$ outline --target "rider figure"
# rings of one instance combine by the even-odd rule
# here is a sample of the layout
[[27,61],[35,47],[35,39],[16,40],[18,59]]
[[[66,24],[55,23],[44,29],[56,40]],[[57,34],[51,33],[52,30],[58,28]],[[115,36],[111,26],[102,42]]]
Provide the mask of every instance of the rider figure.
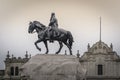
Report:
[[51,13],[51,16],[49,26],[51,26],[53,29],[53,27],[58,28],[58,22],[55,16],[55,13]]
[[[55,16],[55,13],[51,13],[50,23],[49,24],[50,28],[49,32],[51,32],[51,34],[49,34],[49,38],[51,39],[51,37],[54,37],[58,36],[59,34],[57,30],[58,26],[58,22]],[[54,42],[52,40],[49,42]],[[52,35],[53,36],[51,36],[51,35]]]

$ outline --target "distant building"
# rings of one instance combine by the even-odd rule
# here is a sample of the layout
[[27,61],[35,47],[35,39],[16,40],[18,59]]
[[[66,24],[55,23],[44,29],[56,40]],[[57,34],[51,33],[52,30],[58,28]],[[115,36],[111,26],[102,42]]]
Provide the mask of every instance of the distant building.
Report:
[[31,58],[29,57],[28,56],[27,51],[25,57],[26,58],[17,57],[19,58],[17,58],[12,55],[12,57],[10,57],[9,51],[4,62],[5,64],[5,70],[0,70],[0,80],[22,80],[20,79],[19,68]]
[[87,52],[86,52],[81,56],[80,61],[81,65],[83,65],[83,67],[87,69],[87,80],[120,80],[120,56],[114,51],[113,50],[113,46],[112,44],[109,46],[103,42],[100,41],[96,43],[91,47],[90,46],[88,43],[88,48]]

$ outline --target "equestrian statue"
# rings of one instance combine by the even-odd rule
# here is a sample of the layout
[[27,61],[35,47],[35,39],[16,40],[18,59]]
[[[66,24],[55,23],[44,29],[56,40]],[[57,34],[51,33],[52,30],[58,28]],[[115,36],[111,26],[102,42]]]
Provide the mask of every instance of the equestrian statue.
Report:
[[28,33],[32,33],[37,32],[38,36],[38,40],[34,43],[36,47],[40,52],[41,50],[42,49],[38,47],[38,43],[43,42],[45,45],[46,49],[46,53],[47,55],[49,51],[47,43],[48,40],[51,44],[52,43],[55,41],[59,41],[58,42],[60,46],[59,50],[55,53],[58,54],[61,50],[63,46],[63,43],[67,46],[70,52],[70,55],[72,55],[72,45],[74,41],[73,42],[73,37],[70,31],[67,31],[63,29],[58,28],[58,22],[55,16],[55,13],[51,13],[51,16],[49,26],[47,27],[38,21],[34,21],[29,23]]

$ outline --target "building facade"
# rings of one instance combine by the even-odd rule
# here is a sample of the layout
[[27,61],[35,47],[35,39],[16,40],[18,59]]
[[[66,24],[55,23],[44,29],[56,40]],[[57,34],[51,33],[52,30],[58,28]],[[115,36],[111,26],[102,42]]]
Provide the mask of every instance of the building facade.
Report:
[[12,55],[12,57],[10,57],[9,51],[8,54],[7,53],[6,58],[4,62],[5,64],[5,70],[0,70],[0,80],[22,80],[20,79],[20,75],[19,71],[20,67],[30,59],[30,57],[28,57],[27,51],[25,57],[26,58],[17,57],[19,58],[17,58]]
[[103,42],[99,41],[100,42],[96,42],[91,48],[89,44],[88,45],[88,50],[80,57],[80,61],[81,65],[83,65],[84,68],[87,69],[87,76],[86,74],[87,80],[120,80],[120,56],[114,51],[113,50],[113,46],[112,44],[109,46]]

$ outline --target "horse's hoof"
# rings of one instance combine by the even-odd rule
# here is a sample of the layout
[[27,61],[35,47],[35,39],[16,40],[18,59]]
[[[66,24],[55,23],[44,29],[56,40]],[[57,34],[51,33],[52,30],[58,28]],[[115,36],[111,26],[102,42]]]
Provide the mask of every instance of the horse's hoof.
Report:
[[46,51],[45,54],[48,54],[48,51]]
[[44,53],[47,54],[48,54],[48,52]]
[[54,53],[57,54],[58,54],[58,52]]
[[40,51],[41,51],[41,49],[37,49]]
[[72,55],[72,53],[69,54]]

